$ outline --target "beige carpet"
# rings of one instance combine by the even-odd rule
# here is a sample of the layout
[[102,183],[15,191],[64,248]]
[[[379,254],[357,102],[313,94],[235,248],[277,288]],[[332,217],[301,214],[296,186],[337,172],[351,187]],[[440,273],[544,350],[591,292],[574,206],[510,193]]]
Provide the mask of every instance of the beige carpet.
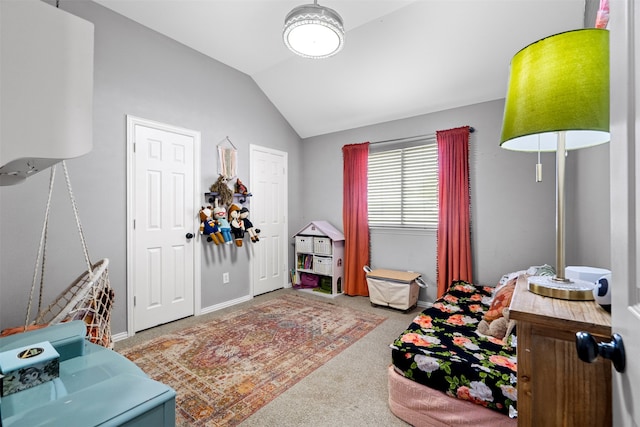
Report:
[[[252,408],[256,412],[239,425],[246,426],[298,426],[302,425],[325,426],[358,426],[365,425],[388,426],[407,426],[404,422],[396,418],[388,409],[387,398],[386,369],[390,362],[390,350],[388,346],[406,327],[419,309],[407,314],[395,310],[372,307],[368,298],[340,296],[332,299],[290,289],[286,289],[256,297],[252,301],[202,316],[187,319],[139,333],[135,337],[116,343],[116,350],[124,352],[145,342],[187,328],[199,325],[284,296],[292,296],[306,298],[312,306],[316,300],[320,303],[385,317],[385,321],[334,357],[327,360],[305,377],[287,388],[260,409]],[[235,421],[226,425],[235,425]]]

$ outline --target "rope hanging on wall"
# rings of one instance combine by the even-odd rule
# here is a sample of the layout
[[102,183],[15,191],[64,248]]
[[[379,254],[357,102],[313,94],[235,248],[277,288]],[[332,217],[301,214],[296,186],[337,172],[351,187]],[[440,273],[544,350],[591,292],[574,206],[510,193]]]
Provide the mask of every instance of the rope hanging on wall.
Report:
[[32,325],[38,326],[55,324],[75,320],[81,320],[85,322],[87,329],[86,336],[90,341],[108,348],[113,348],[110,324],[111,311],[114,300],[114,293],[110,285],[108,270],[109,259],[105,258],[93,264],[90,260],[86,242],[82,228],[65,161],[62,162],[67,189],[71,202],[87,268],[88,269],[75,280],[46,308],[42,309],[42,298],[44,283],[47,237],[51,199],[57,164],[52,167],[45,216],[34,272],[25,322],[24,330],[30,329],[29,322],[40,259],[42,263],[40,270],[40,286],[38,308],[38,314]]

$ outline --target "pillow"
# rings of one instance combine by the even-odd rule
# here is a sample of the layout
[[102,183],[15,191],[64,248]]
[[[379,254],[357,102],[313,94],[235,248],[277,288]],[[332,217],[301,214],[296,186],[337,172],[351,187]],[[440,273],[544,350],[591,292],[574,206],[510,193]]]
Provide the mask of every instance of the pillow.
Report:
[[537,276],[554,276],[555,274],[555,269],[551,266],[547,264],[544,264],[538,268],[535,274]]
[[[528,272],[528,270],[522,270],[518,271],[512,272],[511,273],[503,275],[496,287],[501,287],[514,278],[516,278],[521,275],[529,273]],[[537,271],[538,267],[536,267],[535,271]]]
[[[512,341],[515,339],[516,321],[514,320],[509,320],[509,323],[507,329],[505,333],[505,337],[504,338],[506,342]],[[512,346],[515,347],[515,344],[514,346],[512,342]]]
[[3,329],[0,333],[0,337],[8,336],[20,333],[43,328],[49,326],[49,324],[31,324],[26,327],[24,326],[14,327]]
[[483,319],[490,322],[503,316],[503,310],[508,309],[513,295],[518,277],[515,277],[507,282],[504,286],[497,290],[488,311],[484,314]]

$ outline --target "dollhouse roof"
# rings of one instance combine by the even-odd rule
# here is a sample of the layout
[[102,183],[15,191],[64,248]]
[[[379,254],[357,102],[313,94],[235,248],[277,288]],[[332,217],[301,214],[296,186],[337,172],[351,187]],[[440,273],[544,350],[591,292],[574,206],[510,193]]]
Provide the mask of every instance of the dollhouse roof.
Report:
[[327,236],[333,241],[344,241],[345,239],[344,234],[337,229],[327,221],[312,221],[293,236],[300,235],[323,236]]

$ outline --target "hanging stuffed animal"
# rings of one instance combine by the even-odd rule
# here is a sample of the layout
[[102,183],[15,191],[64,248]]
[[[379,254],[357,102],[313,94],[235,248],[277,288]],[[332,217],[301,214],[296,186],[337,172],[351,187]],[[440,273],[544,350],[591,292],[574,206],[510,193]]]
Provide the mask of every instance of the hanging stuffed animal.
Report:
[[248,195],[249,193],[248,188],[243,184],[239,178],[236,180],[235,187],[235,193],[244,195]]
[[233,194],[232,190],[228,187],[228,179],[222,175],[220,175],[215,183],[211,185],[210,190],[212,192],[217,193],[221,206],[228,206],[232,203],[233,199]]
[[213,242],[217,245],[225,242],[218,226],[212,217],[213,214],[211,206],[204,207],[204,205],[199,212],[199,216],[201,223],[199,229],[201,235],[207,235],[207,242]]
[[240,218],[243,220],[245,229],[249,235],[252,242],[258,242],[259,238],[258,234],[260,233],[260,229],[256,229],[248,218],[249,214],[249,209],[243,206],[240,212]]
[[235,243],[237,247],[242,247],[243,241],[245,231],[243,222],[240,216],[240,212],[241,208],[236,204],[232,204],[229,208],[229,220],[231,228]]
[[231,230],[230,225],[227,219],[227,215],[225,207],[219,206],[218,199],[216,199],[214,203],[215,203],[213,210],[213,217],[222,234],[223,238],[225,244],[232,244]]

